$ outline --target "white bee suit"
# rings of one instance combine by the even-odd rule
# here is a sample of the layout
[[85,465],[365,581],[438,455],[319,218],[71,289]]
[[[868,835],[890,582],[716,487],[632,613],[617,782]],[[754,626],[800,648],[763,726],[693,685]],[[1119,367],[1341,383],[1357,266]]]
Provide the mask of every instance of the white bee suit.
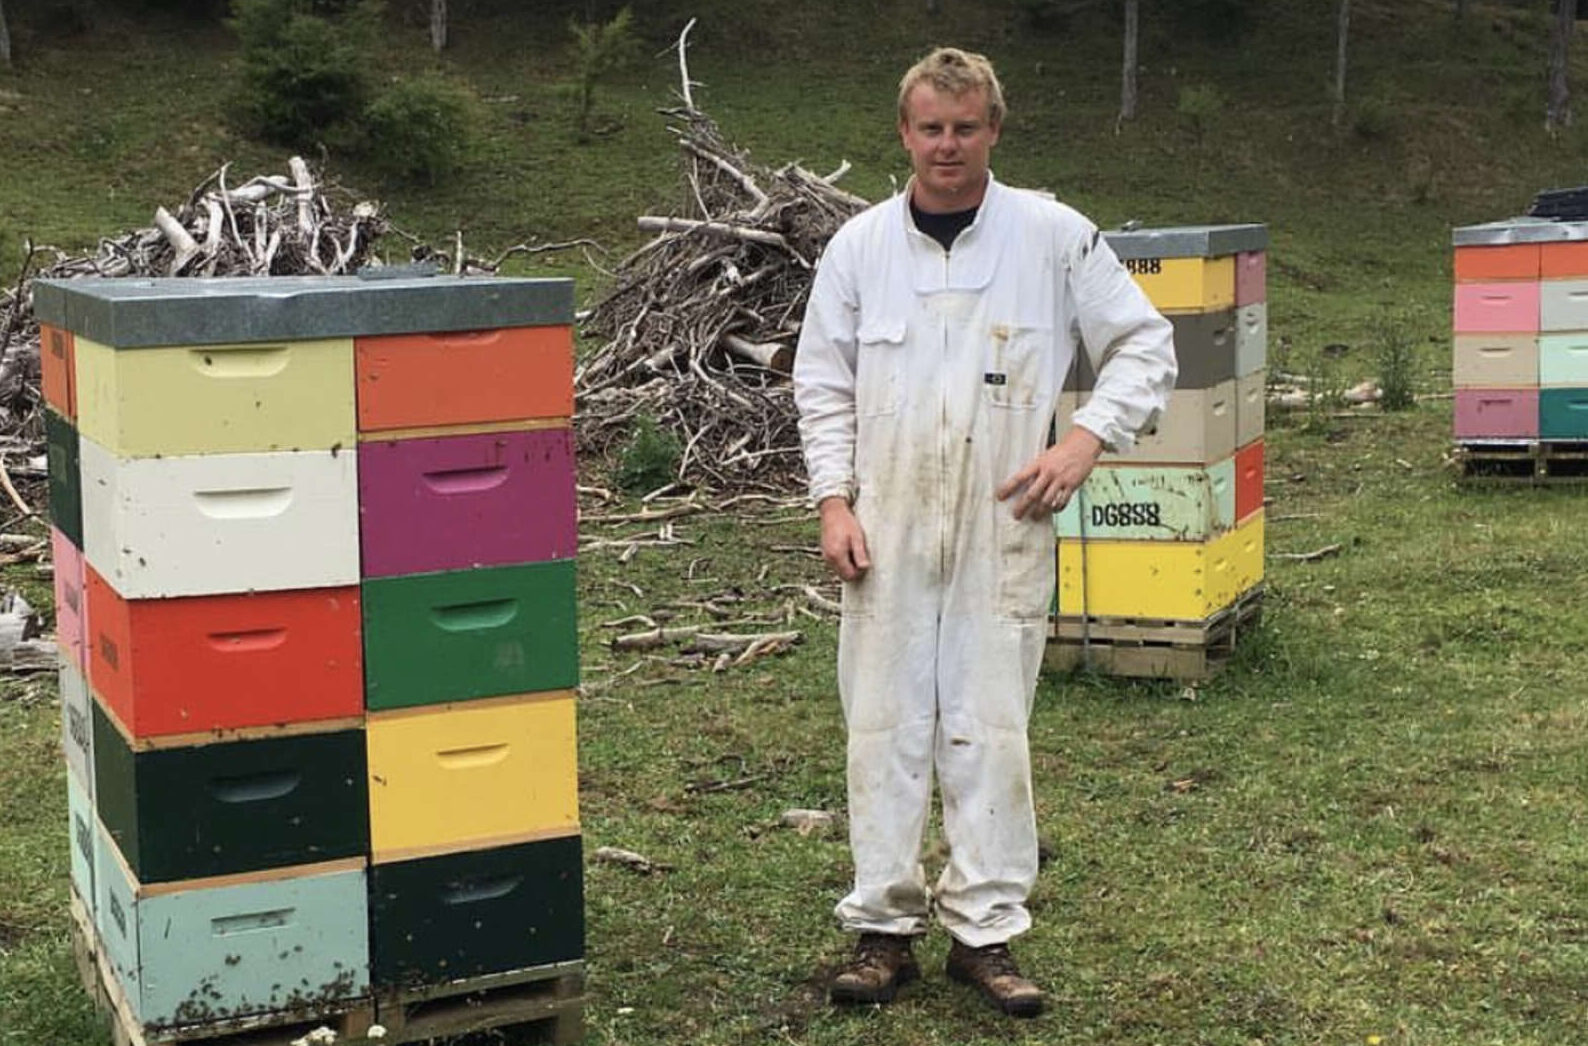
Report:
[[866,538],[872,568],[844,589],[837,680],[848,729],[848,787],[855,885],[836,912],[849,930],[904,934],[924,933],[930,901],[918,855],[936,767],[951,855],[934,891],[939,918],[955,937],[973,947],[1003,942],[1030,927],[1025,901],[1038,873],[1027,729],[1054,581],[1054,533],[1050,519],[1016,520],[994,490],[1045,448],[1060,389],[1079,341],[1090,347],[1101,378],[1089,402],[1073,420],[1120,450],[1165,407],[1175,376],[1171,326],[1156,313],[1087,218],[1045,196],[990,183],[976,218],[947,252],[912,224],[906,191],[850,220],[831,241],[818,266],[793,368],[812,497],[849,497]]

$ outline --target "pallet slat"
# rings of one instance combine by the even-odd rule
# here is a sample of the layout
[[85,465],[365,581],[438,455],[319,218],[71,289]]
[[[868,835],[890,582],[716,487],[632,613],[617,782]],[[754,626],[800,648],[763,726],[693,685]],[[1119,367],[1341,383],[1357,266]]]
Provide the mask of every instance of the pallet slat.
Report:
[[1472,441],[1456,444],[1455,458],[1461,482],[1473,484],[1572,484],[1588,482],[1588,441],[1517,440],[1513,441]]
[[[517,1041],[569,1046],[583,1038],[584,976],[583,962],[572,962],[380,996],[343,1012],[318,1015],[306,1020],[301,1015],[280,1013],[152,1032],[137,1022],[99,947],[97,935],[84,903],[73,893],[70,906],[73,955],[81,981],[99,1011],[109,1014],[113,1046],[290,1046],[322,1026],[334,1032],[337,1046],[400,1046],[490,1029],[513,1029]],[[378,1039],[367,1035],[376,1023],[385,1030]]]
[[381,994],[377,1000],[377,1018],[387,1030],[387,1042],[402,1043],[456,1036],[511,1025],[522,1042],[526,1033],[536,1042],[566,1046],[583,1038],[584,975],[582,962],[569,962],[449,984]]
[[1265,586],[1257,585],[1242,595],[1235,603],[1202,621],[1065,617],[1057,618],[1043,663],[1049,671],[1066,672],[1085,667],[1112,676],[1198,680],[1217,674],[1232,653],[1239,635],[1259,622]]

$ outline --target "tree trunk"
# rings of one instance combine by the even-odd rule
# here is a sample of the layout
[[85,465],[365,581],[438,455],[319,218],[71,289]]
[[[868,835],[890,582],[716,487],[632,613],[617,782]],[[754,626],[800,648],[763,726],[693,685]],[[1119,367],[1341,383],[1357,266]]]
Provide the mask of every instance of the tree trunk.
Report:
[[941,0],[927,0],[926,5],[927,11],[932,14],[936,14],[940,12],[941,8]]
[[1138,96],[1137,83],[1139,23],[1140,0],[1125,0],[1124,40],[1121,106],[1116,126],[1117,134],[1124,121],[1134,119]]
[[1549,63],[1548,95],[1546,111],[1546,129],[1551,135],[1571,124],[1568,71],[1569,46],[1574,27],[1576,11],[1576,0],[1556,0],[1555,18],[1551,36]]
[[437,53],[445,48],[447,41],[447,0],[431,0],[430,27],[430,38],[432,47]]
[[1458,23],[1464,21],[1468,6],[1468,0],[1455,0],[1455,18]]
[[1350,9],[1350,0],[1340,0],[1338,10],[1336,72],[1333,90],[1333,103],[1332,125],[1337,128],[1341,125],[1344,116]]
[[7,67],[11,66],[11,45],[9,31],[5,16],[3,0],[0,0],[0,64]]

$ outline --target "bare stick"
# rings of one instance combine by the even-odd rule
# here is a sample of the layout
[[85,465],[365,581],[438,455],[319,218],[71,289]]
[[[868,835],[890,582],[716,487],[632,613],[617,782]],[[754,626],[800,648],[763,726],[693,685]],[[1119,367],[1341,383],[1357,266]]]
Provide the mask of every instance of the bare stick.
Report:
[[1301,553],[1294,553],[1272,552],[1268,554],[1271,558],[1290,561],[1313,562],[1336,555],[1342,550],[1342,544],[1334,543],[1309,552]]
[[696,23],[696,18],[691,18],[682,30],[678,39],[677,46],[681,83],[682,95],[685,105],[692,113],[695,108],[692,97],[691,82],[688,71],[686,58],[687,38],[690,32]]
[[720,237],[730,237],[787,249],[789,245],[783,236],[777,233],[719,222],[655,216],[639,216],[637,223],[639,228],[648,231],[692,232],[697,231]]

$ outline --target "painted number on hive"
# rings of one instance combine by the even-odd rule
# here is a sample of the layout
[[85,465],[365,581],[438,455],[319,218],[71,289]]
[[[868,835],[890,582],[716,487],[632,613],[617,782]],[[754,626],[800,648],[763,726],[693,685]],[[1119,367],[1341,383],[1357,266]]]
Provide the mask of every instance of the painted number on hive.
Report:
[[1162,273],[1162,260],[1158,258],[1134,258],[1124,260],[1128,272],[1134,275],[1157,275]]
[[1162,526],[1160,508],[1157,503],[1116,503],[1091,507],[1091,523],[1095,526]]

